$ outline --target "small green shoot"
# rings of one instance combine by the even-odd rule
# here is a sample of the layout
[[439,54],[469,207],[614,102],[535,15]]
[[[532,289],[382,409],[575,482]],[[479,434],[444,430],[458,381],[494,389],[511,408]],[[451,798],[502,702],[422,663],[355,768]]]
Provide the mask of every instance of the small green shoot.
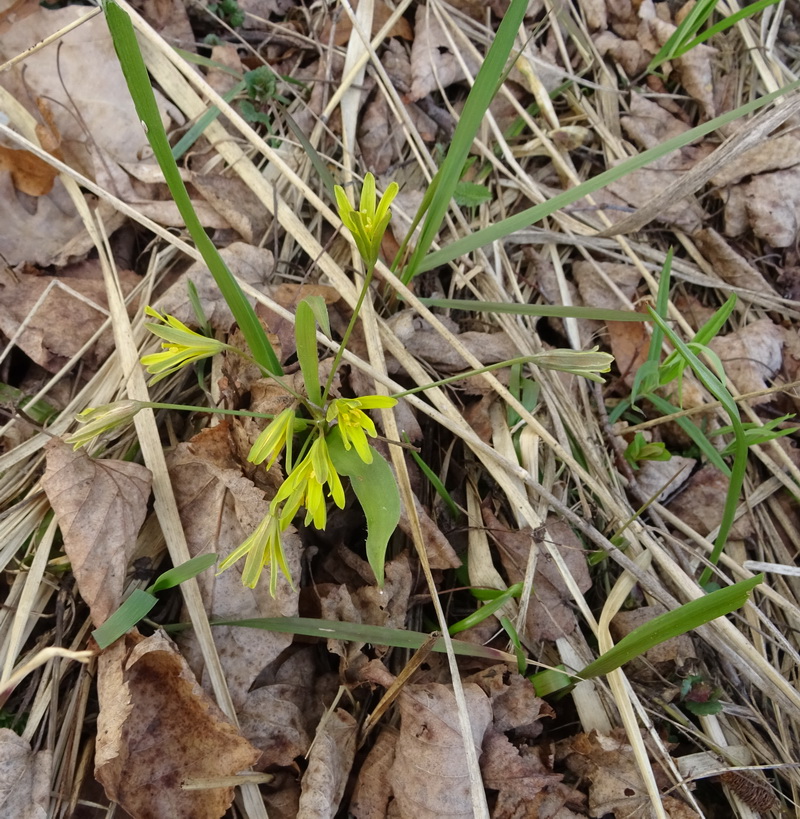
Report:
[[700,675],[691,675],[682,681],[680,695],[681,701],[689,712],[697,716],[708,716],[716,714],[722,711],[723,707],[719,700],[722,690],[718,687],[713,687]]
[[92,632],[93,637],[101,649],[106,648],[129,631],[148,614],[157,603],[157,593],[178,585],[198,575],[212,566],[217,560],[217,554],[202,554],[161,574],[147,590],[135,589],[116,612],[109,617],[101,626]]
[[[411,448],[409,451],[413,459],[438,494],[447,506],[453,520],[457,520],[460,514],[459,508],[437,474],[432,470],[415,449]],[[410,440],[404,431],[402,436],[405,443],[410,445]]]
[[217,3],[208,4],[208,11],[218,17],[232,28],[236,28],[242,25],[244,21],[244,13],[239,6],[236,0],[221,0]]
[[637,431],[633,439],[627,446],[623,454],[626,460],[634,470],[638,470],[640,462],[649,461],[667,461],[671,459],[672,455],[667,449],[663,442],[648,442],[641,431]]

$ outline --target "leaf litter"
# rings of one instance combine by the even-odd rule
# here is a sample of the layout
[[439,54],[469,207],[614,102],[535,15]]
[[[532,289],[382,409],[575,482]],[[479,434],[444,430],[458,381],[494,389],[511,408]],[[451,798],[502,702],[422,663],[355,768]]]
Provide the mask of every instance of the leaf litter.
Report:
[[[259,800],[244,786],[236,816],[308,816],[631,816],[657,810],[646,788],[644,763],[661,791],[661,817],[792,811],[798,718],[792,702],[769,693],[798,675],[796,580],[773,575],[733,627],[667,643],[626,667],[628,697],[640,704],[648,758],[643,762],[619,722],[617,694],[590,680],[562,700],[543,701],[515,666],[460,660],[477,770],[465,760],[462,714],[446,665],[432,657],[417,668],[366,737],[363,720],[402,674],[409,657],[387,646],[215,625],[212,647],[190,628],[168,636],[156,626],[185,619],[168,593],[150,621],[98,655],[96,684],[63,659],[4,692],[0,739],[0,805],[13,816],[79,816],[116,802],[131,816],[223,816],[234,800],[234,774],[262,772]],[[728,477],[700,459],[673,424],[651,434],[674,450],[672,462],[647,462],[633,477],[614,461],[629,427],[658,420],[649,405],[612,427],[605,414],[627,395],[650,344],[645,325],[437,312],[438,323],[396,302],[389,283],[374,289],[386,355],[359,329],[334,387],[342,395],[372,394],[376,373],[408,387],[549,347],[602,345],[616,356],[616,369],[598,394],[542,369],[535,415],[516,438],[501,428],[509,416],[509,372],[455,381],[441,397],[400,402],[399,424],[460,507],[477,496],[481,515],[452,517],[416,465],[410,465],[414,508],[403,512],[381,591],[374,586],[363,554],[364,522],[355,503],[333,514],[327,531],[289,530],[284,543],[296,586],[243,588],[237,569],[200,575],[198,589],[208,620],[300,616],[431,631],[430,593],[409,544],[420,534],[451,623],[479,606],[463,587],[473,573],[467,528],[485,529],[488,561],[500,583],[527,585],[514,626],[530,660],[577,669],[594,658],[591,634],[617,572],[566,514],[577,509],[593,534],[614,535],[640,508],[642,494],[659,500],[625,531],[629,549],[651,551],[655,562],[612,627],[616,640],[674,595],[683,601],[722,513]],[[104,265],[113,260],[137,343],[143,302],[197,325],[186,287],[192,281],[212,331],[225,341],[238,332],[205,267],[116,211],[113,196],[160,224],[181,228],[116,65],[102,17],[96,15],[0,74],[3,139],[0,168],[2,382],[34,400],[2,423],[3,679],[41,646],[79,647],[141,581],[133,570],[141,554],[160,562],[166,537],[149,502],[151,476],[129,434],[102,440],[90,458],[41,433],[33,409],[41,402],[64,414],[52,431],[63,434],[76,411],[126,397],[127,368],[103,326],[110,314]],[[620,308],[652,301],[667,247],[677,247],[671,296],[676,329],[688,340],[732,290],[741,297],[728,325],[710,343],[736,393],[758,393],[741,407],[759,425],[797,408],[794,393],[769,390],[797,380],[796,332],[797,137],[792,121],[677,200],[639,233],[611,239],[592,236],[712,155],[728,132],[709,135],[555,215],[540,234],[493,244],[492,254],[414,280],[416,294]],[[190,68],[199,83],[223,92],[235,86],[235,73],[269,64],[282,99],[250,100],[259,115],[243,133],[224,115],[181,161],[199,215],[253,299],[293,384],[299,384],[291,316],[304,295],[323,295],[338,339],[352,311],[349,248],[319,204],[322,186],[287,116],[332,169],[342,158],[340,109],[331,106],[354,27],[344,7],[317,14],[290,0],[241,0],[246,48],[215,20],[228,11],[145,2],[142,12],[158,33],[141,30],[165,122],[179,133],[192,125],[197,110],[166,56],[174,43],[215,61]],[[534,37],[493,105],[495,123],[480,132],[464,177],[490,190],[488,201],[456,210],[440,244],[499,220],[715,116],[796,76],[800,57],[788,22],[765,10],[761,28],[748,19],[647,76],[642,71],[687,11],[671,3],[581,0],[552,17],[541,3],[530,3],[524,27]],[[462,109],[465,93],[507,4],[443,3],[409,3],[369,56],[358,115],[356,169],[402,185],[389,244],[402,237]],[[256,527],[283,476],[247,465],[245,456],[264,422],[159,412],[171,483],[189,553],[228,555]],[[748,558],[792,566],[799,528],[790,490],[799,477],[790,437],[751,450],[746,492],[722,567],[740,580]],[[193,377],[156,386],[153,399],[275,413],[287,396],[239,363],[225,359],[200,391]],[[88,13],[84,6],[50,10],[26,2],[1,13],[0,64]],[[682,680],[690,673],[721,689],[723,710],[702,720],[674,719]],[[100,193],[81,193],[111,239],[103,246],[48,154],[98,185]],[[685,378],[682,402],[709,431],[727,423],[698,382]],[[226,163],[225,146],[259,133],[279,152],[268,162],[251,153]],[[464,636],[514,651],[492,616]],[[221,663],[231,709],[219,693],[208,651]],[[373,35],[389,20],[390,5],[376,2]],[[44,538],[50,507],[61,531],[55,542]],[[525,109],[536,103],[549,128],[543,132]],[[222,39],[208,53],[195,45],[208,33]],[[267,197],[249,169],[275,185]],[[556,138],[578,126],[579,141]]]

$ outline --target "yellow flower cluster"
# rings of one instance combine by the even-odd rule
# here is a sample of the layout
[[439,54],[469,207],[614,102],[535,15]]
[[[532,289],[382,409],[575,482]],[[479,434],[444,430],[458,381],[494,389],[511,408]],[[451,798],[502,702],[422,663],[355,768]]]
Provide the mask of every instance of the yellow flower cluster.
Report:
[[270,591],[275,594],[278,568],[291,581],[280,535],[290,524],[302,507],[306,510],[304,525],[312,524],[318,529],[325,529],[327,522],[327,502],[329,498],[341,509],[345,503],[344,487],[331,457],[326,436],[334,424],[338,425],[342,441],[346,449],[354,448],[365,464],[374,459],[366,437],[377,437],[374,422],[365,414],[364,409],[389,408],[397,403],[395,398],[374,395],[351,399],[334,399],[329,403],[324,420],[318,422],[317,429],[311,432],[307,451],[296,464],[291,465],[291,450],[296,421],[295,408],[285,409],[271,421],[252,446],[248,459],[269,469],[285,451],[288,474],[270,504],[268,513],[250,537],[220,564],[219,571],[224,570],[247,554],[241,581],[246,585],[254,588],[264,567],[270,565]]

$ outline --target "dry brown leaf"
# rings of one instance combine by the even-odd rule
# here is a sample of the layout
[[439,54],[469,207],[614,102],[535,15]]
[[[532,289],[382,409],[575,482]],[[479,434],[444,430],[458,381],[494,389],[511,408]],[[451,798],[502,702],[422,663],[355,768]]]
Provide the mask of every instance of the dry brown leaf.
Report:
[[185,5],[181,0],[143,0],[142,14],[147,21],[171,45],[185,48],[195,40]]
[[306,819],[333,819],[343,796],[354,758],[356,747],[357,721],[348,713],[340,708],[327,715],[319,727],[308,760],[308,767],[302,779],[298,815]]
[[[58,372],[81,348],[98,329],[107,316],[107,298],[100,265],[97,260],[89,260],[63,268],[57,276],[34,275],[29,273],[15,274],[8,270],[0,273],[0,330],[10,339],[25,321],[25,327],[16,341],[18,347],[35,362],[50,372]],[[104,361],[114,348],[113,334],[109,331],[104,333],[81,360],[91,371]],[[139,277],[129,270],[119,270],[119,278],[124,293],[129,293],[139,282]]]
[[640,463],[638,468],[635,472],[636,485],[642,498],[655,498],[657,502],[662,502],[667,498],[676,493],[690,477],[697,463],[696,459],[673,454],[669,461],[645,461]]
[[714,185],[722,187],[739,182],[746,177],[768,172],[792,168],[800,164],[800,138],[793,130],[765,141],[757,147],[751,149],[741,154],[737,161],[726,166],[710,180]]
[[49,193],[52,189],[54,180],[58,173],[53,167],[29,151],[13,149],[0,145],[0,172],[6,171],[10,173],[14,185],[17,190],[34,197]]
[[142,465],[118,460],[90,458],[83,450],[74,451],[56,437],[45,446],[46,468],[42,480],[43,487],[58,521],[63,537],[65,551],[69,559],[82,597],[89,607],[95,625],[99,627],[120,604],[129,560],[135,549],[137,535],[146,515],[151,483],[151,472]]
[[366,105],[361,115],[358,130],[358,141],[365,166],[375,174],[384,174],[399,157],[404,139],[401,129],[397,126],[386,99],[382,94]]
[[[389,777],[400,816],[422,819],[439,819],[444,816],[452,818],[473,816],[469,777],[466,764],[456,702],[451,686],[432,683],[424,685],[407,685],[398,698],[401,720],[395,758]],[[468,683],[463,686],[475,746],[479,749],[492,718],[490,700],[477,685]]]
[[16,190],[10,173],[0,170],[0,224],[4,225],[0,239],[0,251],[5,262],[11,266],[27,263],[44,267],[52,265],[59,266],[85,252],[91,244],[82,240],[86,234],[83,222],[60,180],[56,179],[53,190],[47,195],[30,199]]
[[98,694],[100,706],[98,717],[95,774],[104,787],[108,797],[117,802],[135,819],[166,817],[173,819],[220,819],[232,803],[234,795],[233,787],[187,790],[181,787],[185,781],[233,775],[249,767],[260,753],[244,739],[199,685],[173,643],[160,632],[146,639],[133,632],[100,654],[98,669]]
[[378,736],[372,748],[360,768],[353,795],[349,805],[349,811],[355,819],[384,819],[387,815],[387,810],[391,795],[391,786],[389,780],[389,773],[394,762],[398,735],[393,729],[385,728]]
[[[421,5],[417,7],[415,22],[415,34],[411,52],[412,85],[408,100],[413,101],[421,99],[439,88],[445,88],[466,78],[457,56],[450,49],[448,38],[443,27],[430,7]],[[474,77],[481,65],[468,51],[462,51],[461,56]]]
[[[171,314],[190,326],[196,325],[196,317],[187,296],[188,281],[192,282],[196,288],[207,319],[213,329],[228,332],[233,321],[233,316],[211,274],[205,264],[197,262],[152,305],[160,312]],[[248,244],[235,242],[220,250],[221,256],[232,273],[244,282],[256,286],[262,286],[272,275],[274,265],[273,254],[268,250]]]
[[[725,373],[740,393],[747,393],[765,389],[769,382],[781,367],[784,338],[783,330],[769,318],[764,318],[755,321],[736,331],[723,336],[716,336],[707,345],[720,357]],[[751,400],[754,405],[770,401],[770,395]]]
[[[524,816],[530,816],[539,819],[555,815],[549,805],[561,807],[568,801],[581,803],[580,795],[561,785],[562,776],[547,769],[539,757],[537,749],[524,745],[518,748],[501,732],[490,727],[484,738],[481,768],[485,788],[499,792],[492,815],[493,819],[517,819]],[[577,815],[567,809],[566,813],[555,814],[562,819]]]
[[[708,465],[693,474],[685,484],[681,492],[669,501],[667,505],[670,511],[704,537],[720,523],[730,480],[714,466]],[[743,540],[754,535],[755,530],[751,517],[743,514],[734,524],[728,538],[732,540]]]
[[[37,97],[49,100],[54,123],[62,139],[62,147],[67,163],[99,182],[108,171],[103,167],[106,157],[113,162],[136,162],[148,148],[148,141],[132,101],[104,19],[101,15],[88,20],[53,44],[32,54],[0,77],[1,84],[38,118]],[[52,10],[41,7],[6,30],[0,40],[0,63],[11,58],[70,23],[86,15],[86,9],[77,5]],[[169,124],[164,97],[157,93],[165,126]],[[91,71],[91,82],[87,82],[87,65],[103,69]],[[102,158],[96,149],[106,154]]]
[[[189,550],[192,555],[215,552],[223,559],[249,536],[267,512],[269,503],[263,492],[244,476],[230,449],[227,425],[221,424],[198,434],[189,443],[179,444],[168,458],[171,479]],[[298,612],[298,595],[280,575],[275,599],[269,593],[269,569],[254,590],[242,585],[241,575],[243,560],[217,576],[207,571],[197,580],[210,619],[236,619],[297,616]],[[237,708],[243,704],[253,683],[263,669],[291,644],[292,636],[256,629],[218,626],[213,633],[232,699]],[[289,567],[295,577],[299,576],[301,544],[294,528],[290,527],[283,534],[282,539]],[[184,642],[190,662],[198,669],[202,660],[195,650],[194,637],[187,635]]]
[[[737,288],[748,289],[763,293],[771,292],[774,288],[757,269],[748,263],[741,255],[737,253],[723,237],[712,228],[706,228],[696,233],[692,238],[708,261],[715,274],[719,275],[721,279]],[[699,329],[700,324],[694,325]],[[731,164],[738,166],[738,162]]]
[[0,816],[16,819],[46,819],[50,802],[52,756],[52,752],[47,750],[32,752],[29,742],[9,729],[0,727]]
[[[538,546],[530,529],[510,530],[500,523],[485,503],[481,510],[490,536],[499,546],[500,558],[510,584],[524,581],[530,549],[538,549],[532,596],[526,620],[525,635],[532,640],[553,640],[571,633],[576,628],[576,618],[570,606],[571,596],[552,557],[543,549]],[[549,517],[545,523],[552,540],[548,548],[558,550],[581,591],[585,593],[591,586],[583,545],[568,525],[554,517]]]
[[[218,174],[200,174],[194,173],[191,177],[192,184],[211,207],[215,209],[227,224],[241,236],[244,241],[250,245],[257,244],[266,231],[268,222],[268,212],[256,195],[238,176],[229,177]],[[262,270],[262,282],[266,272]]]
[[291,766],[295,760],[308,752],[314,732],[324,711],[324,703],[332,701],[339,680],[334,674],[322,674],[317,664],[318,652],[314,646],[294,646],[274,661],[259,677],[255,689],[249,692],[238,714],[241,731],[263,753],[257,764],[260,769]]
[[[352,34],[353,26],[350,18],[341,6],[336,6],[332,16],[328,17],[319,36],[320,42],[328,44],[333,30],[333,42],[338,46],[347,45]],[[394,11],[381,0],[375,0],[373,6],[373,13],[371,34],[373,38],[387,22]],[[410,41],[414,39],[414,34],[408,20],[401,16],[394,24],[387,34],[387,38],[400,37]],[[353,0],[351,6],[355,11],[358,7],[358,0]]]
[[729,236],[739,236],[749,228],[753,230],[754,234],[774,247],[790,247],[795,243],[800,223],[800,168],[795,167],[790,169],[761,174],[749,181],[732,187],[722,192],[725,203],[725,233]]

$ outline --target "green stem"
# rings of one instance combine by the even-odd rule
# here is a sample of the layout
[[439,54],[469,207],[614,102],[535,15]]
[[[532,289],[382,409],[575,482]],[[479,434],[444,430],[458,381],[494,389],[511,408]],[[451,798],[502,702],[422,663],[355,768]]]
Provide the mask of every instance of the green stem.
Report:
[[374,263],[366,273],[364,284],[359,295],[353,314],[335,356],[322,396],[322,404],[325,405],[329,393],[337,370],[348,342],[357,320],[367,292],[371,282],[374,271]]

